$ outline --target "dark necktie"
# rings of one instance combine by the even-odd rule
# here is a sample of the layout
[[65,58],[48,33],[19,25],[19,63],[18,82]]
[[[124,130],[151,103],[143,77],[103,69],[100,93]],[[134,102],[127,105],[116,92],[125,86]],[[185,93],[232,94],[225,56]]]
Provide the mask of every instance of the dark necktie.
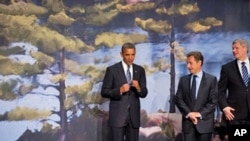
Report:
[[196,97],[196,79],[197,75],[193,75],[193,77],[191,87],[191,96],[193,101],[195,101]]
[[243,62],[241,63],[242,65],[242,69],[241,67],[242,71],[242,74],[243,80],[245,84],[245,86],[248,86],[248,82],[249,80],[247,68],[245,64],[247,63]]
[[126,77],[128,84],[131,84],[131,79],[130,66],[128,64],[127,68]]

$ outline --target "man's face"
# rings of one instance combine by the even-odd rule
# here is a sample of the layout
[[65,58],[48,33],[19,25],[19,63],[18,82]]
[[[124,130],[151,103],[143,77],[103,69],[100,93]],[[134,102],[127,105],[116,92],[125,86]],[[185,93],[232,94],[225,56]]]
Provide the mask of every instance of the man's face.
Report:
[[241,43],[237,43],[237,42],[233,44],[232,48],[232,52],[235,58],[239,60],[245,60],[247,57],[247,53],[248,55],[247,51],[247,47],[244,47],[239,44]]
[[200,60],[197,62],[194,57],[195,56],[191,56],[187,58],[187,67],[190,73],[195,74],[197,74],[201,69],[201,61]]
[[125,48],[127,49],[123,50],[124,51],[120,53],[122,58],[123,58],[123,61],[128,65],[132,65],[133,62],[135,58],[135,49]]

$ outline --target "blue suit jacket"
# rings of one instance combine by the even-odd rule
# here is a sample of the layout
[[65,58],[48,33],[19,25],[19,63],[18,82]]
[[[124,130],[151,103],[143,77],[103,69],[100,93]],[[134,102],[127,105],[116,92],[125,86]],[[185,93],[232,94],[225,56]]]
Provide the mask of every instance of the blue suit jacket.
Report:
[[184,133],[188,133],[193,126],[194,128],[193,124],[190,119],[186,118],[189,112],[199,112],[203,118],[198,120],[198,124],[195,127],[199,133],[211,133],[214,129],[214,114],[216,107],[218,99],[218,95],[217,78],[205,72],[203,72],[203,74],[200,85],[198,89],[196,101],[194,102],[192,101],[190,91],[190,86],[191,74],[184,76],[180,78],[178,88],[176,94],[176,104],[180,111],[183,116],[182,121],[182,128]]
[[[120,62],[108,67],[105,74],[101,91],[101,95],[106,98],[110,98],[109,113],[109,122],[110,126],[119,127],[121,127],[125,125],[127,118],[128,114],[130,114],[130,119],[131,117],[133,127],[135,128],[139,128],[140,124],[140,99],[138,98],[145,98],[148,92],[146,85],[146,77],[144,68],[138,65],[134,64],[133,65],[133,80],[137,80],[138,81],[141,88],[141,92],[137,92],[136,88],[131,87],[129,92],[125,93],[127,94],[120,95],[120,87],[127,82],[124,70],[122,66],[122,62]],[[128,105],[130,105],[130,107],[128,110]]]

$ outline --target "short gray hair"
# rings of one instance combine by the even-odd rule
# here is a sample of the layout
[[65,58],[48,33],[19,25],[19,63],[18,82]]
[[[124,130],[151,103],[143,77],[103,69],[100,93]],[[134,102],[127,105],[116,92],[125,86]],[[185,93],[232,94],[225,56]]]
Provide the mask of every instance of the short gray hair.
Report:
[[235,43],[239,43],[242,47],[246,47],[247,49],[247,53],[249,50],[249,46],[247,40],[243,39],[235,39],[232,43],[233,46]]

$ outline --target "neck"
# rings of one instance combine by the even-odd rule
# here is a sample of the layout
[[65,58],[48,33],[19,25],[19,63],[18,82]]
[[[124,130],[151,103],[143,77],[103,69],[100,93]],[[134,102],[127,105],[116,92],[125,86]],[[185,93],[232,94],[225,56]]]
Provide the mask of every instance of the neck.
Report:
[[242,61],[244,61],[248,59],[247,55],[246,57],[238,58],[237,59],[237,60]]

